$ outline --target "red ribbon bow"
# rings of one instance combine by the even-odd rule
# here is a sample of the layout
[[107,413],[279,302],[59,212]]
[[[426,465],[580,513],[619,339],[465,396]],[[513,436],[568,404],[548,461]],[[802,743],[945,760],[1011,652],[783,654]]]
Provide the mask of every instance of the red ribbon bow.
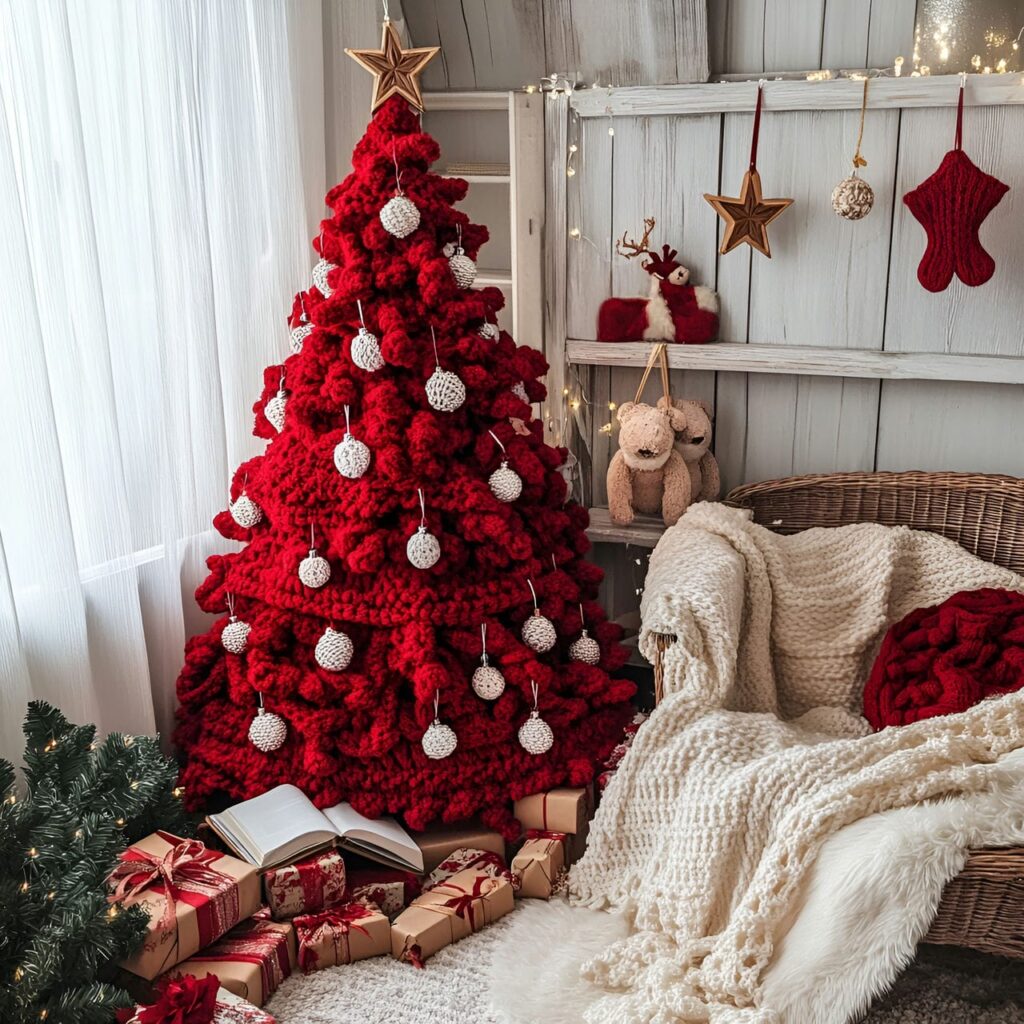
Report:
[[304,931],[309,928],[308,934],[303,935],[300,945],[300,965],[304,972],[317,962],[318,956],[312,947],[326,941],[333,942],[337,951],[339,938],[344,939],[345,951],[345,962],[351,962],[351,951],[348,938],[350,931],[355,930],[369,937],[367,929],[355,922],[374,915],[374,911],[358,903],[351,903],[344,906],[296,919],[295,923],[300,924]]
[[564,844],[567,843],[568,835],[563,832],[559,832],[542,829],[530,829],[524,834],[527,841],[539,839],[559,841]]
[[486,875],[480,875],[476,879],[471,890],[467,890],[462,887],[447,881],[435,887],[432,891],[436,892],[442,889],[456,890],[456,893],[440,905],[452,909],[455,915],[468,920],[472,931],[476,931],[474,903],[485,895],[484,886],[487,885],[488,890],[494,887],[496,880]]
[[211,1024],[215,1017],[219,982],[214,975],[208,974],[202,979],[187,975],[162,981],[158,987],[159,994],[155,1003],[140,1009],[132,1019],[133,1024]]
[[186,879],[215,886],[223,885],[225,875],[209,866],[211,862],[220,859],[221,855],[209,849],[199,840],[179,840],[162,857],[134,847],[129,848],[121,856],[120,861],[107,878],[108,884],[115,884],[114,892],[108,897],[110,903],[122,902],[143,892],[152,886],[163,886],[166,902],[158,927],[161,932],[170,927],[175,920],[175,905],[179,896],[177,882]]

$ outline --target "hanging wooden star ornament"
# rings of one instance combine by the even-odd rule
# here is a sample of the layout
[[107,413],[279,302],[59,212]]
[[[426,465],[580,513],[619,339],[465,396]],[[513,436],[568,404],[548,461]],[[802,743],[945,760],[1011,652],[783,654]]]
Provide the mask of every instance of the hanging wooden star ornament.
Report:
[[424,109],[419,77],[430,60],[440,51],[440,47],[430,47],[403,49],[398,33],[389,19],[384,18],[381,47],[377,50],[346,49],[346,53],[374,76],[374,89],[371,106],[371,113],[393,95],[398,94],[420,111]]
[[749,169],[745,173],[738,197],[705,194],[704,198],[711,204],[726,225],[719,252],[726,254],[744,242],[771,259],[771,254],[767,230],[768,225],[795,201],[791,198],[764,199],[762,192],[760,177],[756,167],[757,150],[761,116],[763,83],[759,83],[755,111]]

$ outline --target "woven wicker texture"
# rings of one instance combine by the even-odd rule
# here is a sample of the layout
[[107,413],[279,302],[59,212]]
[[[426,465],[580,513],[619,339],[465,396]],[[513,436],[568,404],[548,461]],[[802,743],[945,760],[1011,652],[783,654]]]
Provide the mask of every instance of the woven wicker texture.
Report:
[[[899,472],[825,474],[770,480],[736,488],[724,499],[727,504],[752,510],[756,522],[784,535],[815,527],[833,527],[862,522],[874,522],[892,526],[903,525],[942,534],[981,558],[1024,574],[1024,480],[1000,475],[909,471]],[[966,947],[1024,960],[1024,848],[973,851],[963,871],[949,883],[925,942]],[[662,677],[661,654],[672,638],[658,638],[655,669],[656,691]]]

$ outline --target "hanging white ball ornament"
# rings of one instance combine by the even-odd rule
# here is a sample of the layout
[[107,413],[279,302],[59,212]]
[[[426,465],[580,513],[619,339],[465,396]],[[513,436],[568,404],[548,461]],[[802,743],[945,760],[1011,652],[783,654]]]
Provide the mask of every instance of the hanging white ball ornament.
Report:
[[456,284],[461,288],[468,288],[472,286],[477,274],[477,268],[475,262],[467,256],[461,246],[457,246],[453,254],[449,258],[449,266]]
[[438,411],[447,412],[452,412],[461,407],[466,397],[466,392],[464,384],[454,372],[442,369],[438,366],[426,383],[425,388],[428,401],[432,408]]
[[321,668],[330,671],[341,671],[347,668],[350,663],[354,653],[354,646],[348,635],[343,632],[328,627],[319,639],[316,645],[314,655],[316,661]]
[[601,649],[596,640],[589,636],[587,631],[584,627],[580,636],[569,646],[570,659],[591,665],[597,665],[601,657]]
[[531,713],[529,718],[523,723],[518,732],[518,738],[521,746],[528,752],[537,756],[550,750],[554,741],[554,735],[549,725],[539,717],[539,712],[535,709]]
[[511,389],[512,393],[523,402],[529,404],[530,400],[523,381],[518,381]]
[[515,501],[520,495],[522,491],[522,481],[518,474],[508,466],[507,460],[503,460],[499,468],[494,471],[489,478],[489,486],[493,494],[499,501],[507,503]]
[[407,557],[411,564],[420,569],[429,569],[438,562],[441,552],[439,541],[434,535],[428,532],[426,526],[422,525],[417,528],[417,532],[408,538],[407,545]]
[[523,640],[530,648],[539,653],[543,653],[552,649],[557,641],[557,633],[552,622],[537,610],[523,623],[521,634]]
[[298,570],[298,575],[302,583],[308,587],[315,589],[324,586],[330,578],[331,572],[330,565],[326,559],[318,555],[315,548],[311,548],[308,556],[301,561]]
[[477,696],[485,700],[496,700],[505,690],[505,680],[501,672],[496,668],[485,663],[475,669],[472,679],[472,687]]
[[839,216],[852,221],[861,220],[872,210],[874,199],[874,193],[872,187],[857,175],[853,174],[839,183],[833,191],[831,199],[833,210]]
[[396,194],[381,210],[379,214],[380,220],[386,231],[397,238],[404,238],[411,234],[420,225],[420,212],[413,202],[403,194]]
[[292,353],[297,354],[301,353],[305,339],[315,330],[315,325],[308,323],[304,323],[291,329],[289,340],[289,346]]
[[341,442],[335,447],[333,456],[335,465],[339,473],[343,476],[350,479],[358,479],[364,474],[369,466],[371,458],[369,448],[361,441],[353,437],[350,433],[346,432]]
[[428,758],[438,760],[450,756],[455,750],[457,746],[457,736],[453,729],[436,718],[422,736],[421,742],[422,748]]
[[248,734],[250,740],[260,751],[267,753],[275,751],[283,745],[287,736],[287,725],[281,717],[260,707],[250,726]]
[[329,284],[327,279],[330,272],[336,269],[336,265],[321,257],[321,258],[314,267],[312,273],[312,282],[325,298],[329,298],[333,293],[333,289]]
[[248,637],[252,628],[249,623],[238,620],[236,616],[232,614],[222,631],[221,636],[222,645],[227,652],[235,654],[241,654],[246,650]]
[[264,415],[278,433],[282,432],[284,427],[287,399],[286,393],[282,387],[264,406]]
[[361,369],[370,372],[375,372],[382,368],[385,364],[377,337],[364,327],[360,327],[358,333],[351,341],[351,357],[354,364]]
[[497,324],[485,321],[478,331],[478,335],[486,340],[495,341],[499,340],[500,336],[500,329]]
[[263,514],[261,508],[243,492],[235,502],[229,504],[229,511],[236,524],[244,528],[250,528],[262,522]]

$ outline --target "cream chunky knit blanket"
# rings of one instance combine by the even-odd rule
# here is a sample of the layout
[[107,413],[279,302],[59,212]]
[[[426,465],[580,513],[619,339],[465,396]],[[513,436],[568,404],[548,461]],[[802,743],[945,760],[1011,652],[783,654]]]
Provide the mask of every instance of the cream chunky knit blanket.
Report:
[[599,1002],[587,1012],[590,1023],[709,1021],[719,1024],[770,1024],[778,1015],[761,1000],[761,977],[772,956],[776,932],[823,841],[843,826],[870,814],[948,794],[977,792],[987,787],[1001,757],[1024,744],[1024,692],[989,700],[965,713],[872,734],[859,713],[863,683],[887,627],[915,608],[937,603],[957,591],[989,587],[1024,590],[1024,578],[971,556],[953,543],[930,533],[866,524],[781,537],[753,524],[746,512],[704,502],[691,508],[665,535],[652,556],[642,607],[641,649],[653,660],[655,632],[676,637],[665,656],[665,698],[641,730],[604,796],[591,830],[587,854],[573,869],[569,885],[575,902],[630,911],[636,932],[587,965],[591,980],[629,995]]

